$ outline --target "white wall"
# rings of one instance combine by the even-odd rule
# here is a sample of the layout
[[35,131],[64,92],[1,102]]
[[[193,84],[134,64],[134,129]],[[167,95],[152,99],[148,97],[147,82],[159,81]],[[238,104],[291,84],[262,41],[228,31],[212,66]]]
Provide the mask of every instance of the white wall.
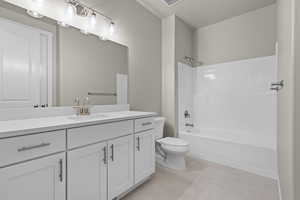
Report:
[[276,32],[276,4],[256,10],[215,24],[200,28],[195,31],[194,38],[194,57],[205,64],[213,64],[245,59],[273,55],[275,54]]

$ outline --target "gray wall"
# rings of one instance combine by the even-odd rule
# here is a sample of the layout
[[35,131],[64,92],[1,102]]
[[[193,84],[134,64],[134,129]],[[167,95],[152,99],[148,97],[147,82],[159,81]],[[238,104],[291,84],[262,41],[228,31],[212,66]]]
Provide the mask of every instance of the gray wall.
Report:
[[197,29],[194,35],[194,57],[205,64],[214,64],[257,57],[275,55],[276,31],[276,5],[272,5],[267,7],[256,10],[209,26]]
[[[83,97],[87,96],[87,92],[95,92],[116,93],[116,74],[128,74],[128,51],[127,47],[121,45],[110,41],[101,41],[98,37],[91,35],[83,35],[79,30],[72,28],[63,28],[59,27],[58,30],[58,63],[58,99],[57,103],[61,106],[70,106],[74,103],[74,98],[78,96]],[[116,104],[116,96],[90,96],[91,103],[95,105],[112,104]]]
[[295,9],[296,13],[295,20],[295,78],[296,76],[295,83],[295,104],[295,117],[296,121],[295,125],[294,148],[294,154],[295,164],[294,168],[295,172],[294,176],[295,178],[295,188],[297,188],[295,191],[295,199],[300,199],[300,189],[299,191],[300,185],[300,133],[300,103],[299,105],[300,99],[300,3],[299,1],[295,1]]
[[293,4],[294,0],[278,0],[278,68],[279,80],[285,80],[285,85],[284,89],[280,91],[278,101],[278,158],[279,176],[282,196],[282,200],[295,200],[294,195],[295,188],[294,185],[294,156],[294,110],[294,76],[295,72],[294,67],[294,44],[293,31],[294,27],[293,18]]
[[175,94],[175,86],[176,82],[175,77],[175,16],[173,15],[163,19],[162,22],[162,100],[161,98],[162,104],[162,116],[166,117],[166,135],[171,136],[175,134],[176,121],[175,106],[176,108],[175,99],[176,95]]
[[177,62],[183,60],[184,56],[192,56],[193,47],[192,44],[193,29],[188,25],[176,16],[173,15],[162,20],[162,36],[163,40],[162,47],[162,81],[162,115],[167,118],[166,125],[166,136],[176,136],[178,127],[177,126],[178,122],[177,115],[177,79]]
[[131,109],[138,110],[160,112],[161,110],[161,90],[162,86],[161,71],[161,20],[155,16],[134,0],[110,0],[107,7],[103,6],[99,8],[99,9],[113,18],[116,23],[116,28],[115,41],[116,41],[128,47],[129,51],[129,101],[131,105]]

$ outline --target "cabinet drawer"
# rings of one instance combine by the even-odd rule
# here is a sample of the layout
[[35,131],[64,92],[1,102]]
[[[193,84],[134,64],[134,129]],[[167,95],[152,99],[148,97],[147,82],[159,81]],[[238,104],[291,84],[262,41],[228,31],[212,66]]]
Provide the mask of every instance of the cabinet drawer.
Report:
[[128,120],[130,121],[124,121],[105,124],[89,126],[77,128],[69,129],[67,131],[68,145],[68,149],[70,149],[86,145],[91,144],[110,139],[114,138],[131,134],[133,134],[133,120]]
[[30,159],[54,153],[63,151],[66,149],[66,145],[65,138],[66,140],[65,130],[55,131],[32,135],[23,136],[5,139],[0,139],[0,166],[3,166]]
[[146,118],[136,119],[135,122],[135,132],[145,131],[146,130],[153,129],[154,127],[154,118],[152,117],[148,117],[150,118]]

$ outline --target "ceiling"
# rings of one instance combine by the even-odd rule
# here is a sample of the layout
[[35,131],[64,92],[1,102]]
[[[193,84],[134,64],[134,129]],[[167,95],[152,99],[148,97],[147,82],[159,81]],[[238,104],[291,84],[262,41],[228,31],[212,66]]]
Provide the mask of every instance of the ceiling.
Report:
[[219,22],[229,18],[243,14],[247,12],[261,8],[267,6],[276,2],[276,0],[179,0],[175,5],[169,6],[162,0],[136,0],[149,10],[156,15],[161,18],[174,14],[190,25],[196,28],[205,26]]

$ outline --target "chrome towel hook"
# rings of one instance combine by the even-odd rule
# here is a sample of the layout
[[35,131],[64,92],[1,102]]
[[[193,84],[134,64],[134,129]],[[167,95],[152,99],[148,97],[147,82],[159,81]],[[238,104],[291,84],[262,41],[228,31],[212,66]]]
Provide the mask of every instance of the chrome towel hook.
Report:
[[282,89],[283,89],[284,85],[284,80],[281,80],[281,81],[273,83],[271,83],[271,88],[269,89],[273,90],[278,91]]

